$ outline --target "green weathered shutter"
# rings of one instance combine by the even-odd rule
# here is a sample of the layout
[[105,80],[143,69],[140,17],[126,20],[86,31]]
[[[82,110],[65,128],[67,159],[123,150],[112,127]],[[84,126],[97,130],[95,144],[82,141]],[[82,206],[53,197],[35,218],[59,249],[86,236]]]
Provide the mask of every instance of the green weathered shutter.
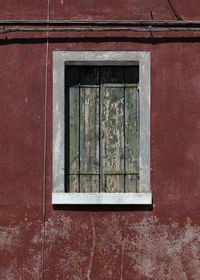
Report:
[[134,67],[93,67],[67,67],[66,70],[66,167],[66,183],[67,191],[72,192],[137,192],[138,170],[138,95],[137,84],[132,82],[138,82],[137,74],[139,70]]

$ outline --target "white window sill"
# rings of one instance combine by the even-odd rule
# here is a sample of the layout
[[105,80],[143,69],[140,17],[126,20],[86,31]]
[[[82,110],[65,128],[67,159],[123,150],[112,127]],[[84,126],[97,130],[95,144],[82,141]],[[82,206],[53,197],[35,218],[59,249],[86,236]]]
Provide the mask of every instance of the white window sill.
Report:
[[56,204],[83,205],[96,204],[115,205],[151,205],[152,203],[152,194],[150,193],[52,193],[52,204],[56,205]]

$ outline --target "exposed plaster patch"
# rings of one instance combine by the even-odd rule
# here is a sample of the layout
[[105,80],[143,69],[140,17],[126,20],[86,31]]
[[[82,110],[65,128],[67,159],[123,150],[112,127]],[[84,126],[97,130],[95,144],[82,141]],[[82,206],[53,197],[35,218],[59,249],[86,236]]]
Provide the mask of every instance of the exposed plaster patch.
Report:
[[0,272],[1,279],[6,280],[15,280],[17,275],[19,280],[21,280],[22,279],[20,275],[18,275],[17,270],[17,263],[16,259],[13,259],[12,261],[6,269],[4,269],[2,268]]
[[7,226],[9,227],[0,226],[0,250],[1,252],[4,250],[9,251],[13,249],[13,246],[18,246],[20,243],[20,226],[18,225],[16,226]]
[[[93,227],[93,222],[90,218],[83,221],[80,219],[73,219],[69,216],[62,215],[55,218],[49,218],[46,224],[46,246],[45,258],[49,260],[49,256],[53,255],[54,257],[55,271],[58,271],[57,276],[55,276],[59,279],[82,280],[90,279],[91,270],[93,257],[94,253],[95,243],[95,230]],[[48,278],[48,267],[47,269],[47,280]]]
[[19,222],[16,226],[13,222],[12,225],[6,226],[0,226],[0,248],[1,256],[0,275],[0,279],[5,280],[16,280],[33,279],[34,274],[34,280],[40,280],[41,276],[42,268],[41,253],[42,231],[41,223],[39,220],[37,223],[27,222]]
[[69,239],[72,227],[72,219],[63,215],[61,217],[60,215],[57,219],[49,218],[45,225],[46,227],[46,239],[47,243],[52,244],[50,243],[56,242],[56,241],[58,238]]
[[31,243],[35,244],[39,244],[42,243],[43,239],[43,235],[42,237],[40,233],[39,233],[35,235],[34,235],[31,241]]
[[[136,280],[137,279],[170,280],[195,280],[200,279],[200,226],[192,224],[192,221],[188,218],[186,223],[182,226],[170,219],[167,224],[161,223],[157,217],[145,217],[138,221],[139,218],[132,214],[128,215],[104,213],[104,215],[77,215],[63,215],[49,218],[46,223],[45,268],[45,275],[46,279],[53,277],[52,279],[91,280],[95,277],[99,280],[117,279],[121,280],[126,279]],[[10,280],[33,279],[33,274],[35,280],[41,280],[41,259],[42,227],[38,224],[21,222],[16,225],[6,227],[0,226],[0,248],[2,256],[2,260],[6,259],[13,260],[9,262],[1,263],[0,274],[0,279]],[[21,260],[21,253],[24,254]]]
[[121,223],[121,218],[114,214],[99,220],[98,221],[98,227],[96,227],[96,253],[99,264],[99,275],[101,275],[99,279],[120,279],[122,276],[123,272],[122,265],[124,268],[124,258],[122,261],[122,252],[123,236],[122,231],[123,229]]
[[158,280],[162,279],[169,280],[175,280],[179,279],[183,280],[194,279],[200,279],[200,227],[195,225],[191,225],[187,223],[184,227],[180,227],[178,224],[173,222],[167,225],[161,224],[159,222],[156,218],[152,217],[153,218],[145,218],[140,222],[128,226],[130,232],[136,233],[135,238],[129,235],[126,253],[128,255],[134,270],[138,272],[139,276],[144,276],[150,279]]
[[[127,215],[109,214],[105,216],[98,218],[98,216],[78,219],[60,216],[55,219],[51,219],[47,222],[49,227],[47,233],[48,237],[47,252],[46,258],[54,256],[55,268],[49,268],[59,272],[58,279],[63,279],[70,276],[72,280],[87,280],[91,279],[91,269],[94,265],[98,271],[98,280],[105,279],[132,279],[175,280],[195,280],[200,279],[200,225],[192,225],[191,221],[188,219],[185,225],[181,226],[177,223],[171,220],[166,224],[160,223],[158,218],[154,217],[146,217],[135,223],[135,215]],[[55,257],[58,257],[56,262]]]
[[34,276],[34,280],[41,280],[41,276],[42,262],[42,257],[41,252],[34,252],[26,261],[25,259],[22,265],[23,275],[26,275],[30,277],[29,279],[33,279],[33,274]]

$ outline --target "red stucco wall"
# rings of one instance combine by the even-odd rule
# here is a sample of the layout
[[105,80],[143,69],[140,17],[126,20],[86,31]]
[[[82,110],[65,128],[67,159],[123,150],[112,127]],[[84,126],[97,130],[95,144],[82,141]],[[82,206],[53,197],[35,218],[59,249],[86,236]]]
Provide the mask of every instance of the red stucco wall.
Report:
[[[0,184],[0,279],[4,280],[62,280],[134,280],[138,279],[171,280],[200,280],[200,121],[200,33],[165,33],[155,34],[153,40],[150,34],[112,33],[74,33],[50,34],[49,45],[46,40],[46,33],[14,33],[0,36]],[[151,54],[151,188],[153,195],[153,209],[145,207],[79,207],[52,208],[51,202],[52,182],[52,54],[53,50],[149,50]],[[58,0],[50,1],[49,8],[47,0],[22,1],[10,0],[0,0],[0,19],[48,19],[92,19],[151,19],[149,9],[153,12],[154,19],[176,19],[167,1],[123,0],[94,0],[76,1]],[[183,19],[199,19],[200,9],[198,1],[173,0]]]

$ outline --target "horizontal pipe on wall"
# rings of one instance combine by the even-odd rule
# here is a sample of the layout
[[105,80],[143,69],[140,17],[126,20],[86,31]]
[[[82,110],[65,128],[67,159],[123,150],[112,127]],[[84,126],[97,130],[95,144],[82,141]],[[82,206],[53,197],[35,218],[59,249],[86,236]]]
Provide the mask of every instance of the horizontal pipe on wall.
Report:
[[92,27],[84,28],[63,28],[59,27],[49,28],[24,28],[17,27],[13,28],[6,28],[0,29],[0,34],[4,34],[14,32],[104,32],[109,31],[120,32],[124,31],[141,32],[163,32],[176,31],[174,32],[181,31],[191,31],[195,32],[196,31],[200,31],[200,27],[179,27],[151,28],[153,27],[145,28],[135,28],[121,27],[111,28],[113,27],[103,28],[90,28]]
[[200,20],[0,20],[0,25],[131,25],[136,26],[140,25],[149,26],[149,25],[156,26],[161,26],[159,25],[166,26],[177,26],[196,25],[200,25]]

